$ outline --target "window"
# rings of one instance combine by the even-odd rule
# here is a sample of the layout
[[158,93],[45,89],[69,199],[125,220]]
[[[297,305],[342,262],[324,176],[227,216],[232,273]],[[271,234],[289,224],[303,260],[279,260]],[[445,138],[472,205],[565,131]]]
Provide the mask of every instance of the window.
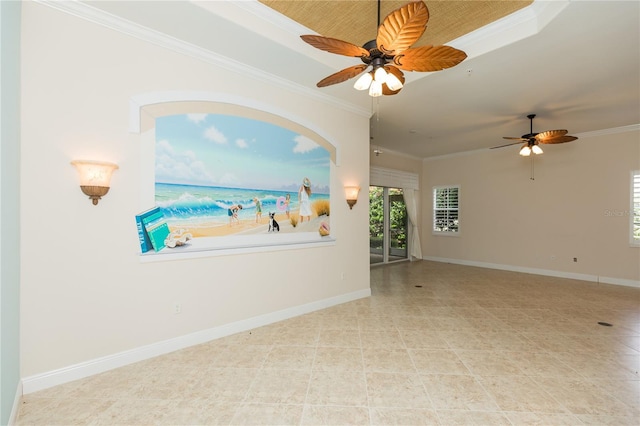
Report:
[[632,172],[631,187],[631,235],[631,244],[633,245],[640,246],[640,170]]
[[458,234],[459,230],[459,186],[453,186],[449,187],[434,187],[433,192],[433,233]]

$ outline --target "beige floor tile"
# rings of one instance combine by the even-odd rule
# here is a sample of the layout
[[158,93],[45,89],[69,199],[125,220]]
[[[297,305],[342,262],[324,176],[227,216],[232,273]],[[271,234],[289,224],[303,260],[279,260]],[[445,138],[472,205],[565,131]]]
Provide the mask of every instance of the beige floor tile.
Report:
[[437,410],[437,414],[441,425],[452,426],[490,426],[488,425],[495,426],[512,426],[512,423],[508,419],[504,413],[497,412],[493,412],[461,410]]
[[283,327],[274,338],[273,345],[296,346],[316,346],[318,341],[320,331],[320,327],[308,329],[303,327]]
[[358,323],[358,319],[357,315],[353,312],[348,312],[347,316],[332,315],[328,315],[324,316],[321,322],[321,331],[329,330],[354,331],[359,329]]
[[433,407],[427,395],[421,380],[417,374],[388,373],[370,372],[366,374],[367,391],[370,407],[396,407],[426,409],[431,410]]
[[596,415],[580,414],[575,416],[581,421],[581,424],[589,426],[638,426],[638,416],[627,416],[605,415]]
[[362,407],[332,406],[309,405],[305,405],[302,418],[301,425],[334,425],[338,426],[343,425],[370,425],[369,412],[368,408]]
[[470,374],[470,372],[458,356],[454,350],[432,350],[410,349],[409,353],[413,361],[417,371],[424,374]]
[[459,350],[455,352],[472,374],[484,376],[491,375],[519,375],[523,373],[517,366],[507,353],[495,351],[471,351]]
[[528,412],[561,413],[567,413],[566,408],[550,395],[531,378],[524,376],[487,376],[478,378],[479,382],[498,405],[502,411]]
[[466,330],[459,331],[444,331],[439,333],[441,337],[445,340],[451,349],[470,350],[490,350],[494,348],[489,339],[477,332]]
[[312,366],[315,353],[315,347],[293,346],[276,346],[271,349],[263,363],[262,367],[264,368],[309,370]]
[[599,379],[590,379],[589,382],[593,384],[598,391],[606,395],[610,395],[638,412],[640,417],[640,380],[621,380]]
[[404,310],[401,314],[393,319],[394,325],[400,330],[431,330],[435,331],[431,323],[427,317],[420,315],[409,316],[410,306],[408,306],[409,309]]
[[279,404],[303,404],[305,400],[310,378],[310,372],[299,370],[279,370],[265,369],[257,373],[245,398],[247,402]]
[[532,426],[582,426],[583,424],[578,417],[571,414],[545,413],[519,412],[507,412],[506,417],[510,420],[513,425]]
[[405,349],[362,348],[362,354],[366,371],[390,372],[417,372],[407,350]]
[[114,403],[108,408],[99,414],[97,420],[92,424],[99,425],[155,425],[161,423],[168,413],[172,412],[177,405],[179,401],[155,400],[119,400]]
[[517,365],[524,375],[531,376],[542,376],[577,377],[578,373],[563,362],[557,359],[552,353],[542,352],[508,352],[509,359]]
[[237,410],[241,405],[241,403],[227,403],[198,399],[188,399],[186,400],[178,401],[173,409],[167,412],[161,420],[160,424],[165,425],[206,425],[210,426],[219,425],[226,425],[230,424]]
[[638,380],[640,377],[631,369],[632,365],[626,366],[622,364],[624,354],[614,356],[586,351],[581,353],[565,352],[554,353],[555,357],[564,364],[569,366],[579,374],[586,378],[614,379],[621,380]]
[[398,408],[380,408],[376,407],[371,409],[371,425],[382,426],[395,425],[399,426],[404,425],[426,426],[435,425],[440,425],[436,412],[432,410],[422,409]]
[[444,409],[455,410],[488,411],[498,411],[499,407],[491,396],[484,390],[482,386],[473,376],[465,375],[423,375],[422,380],[433,405],[435,409],[440,410]]
[[360,331],[360,337],[361,343],[363,348],[385,348],[389,349],[394,348],[405,348],[404,343],[398,330],[394,329],[389,330],[375,331]]
[[367,388],[364,372],[332,370],[334,371],[313,371],[309,385],[306,401],[307,404],[316,405],[332,405],[363,406],[367,406]]
[[200,399],[204,399],[216,402],[242,402],[250,388],[260,369],[231,368],[220,368],[203,371],[199,381],[194,383],[187,393],[185,393],[184,398]]
[[357,328],[355,329],[349,329],[345,330],[335,329],[322,329],[320,332],[318,346],[322,347],[324,346],[333,347],[356,348],[361,348],[360,333]]
[[544,391],[552,397],[573,414],[578,415],[584,414],[589,415],[630,417],[640,418],[638,410],[627,405],[616,398],[615,395],[587,380],[568,380],[564,378],[546,377],[539,377],[534,379]]
[[230,424],[233,425],[295,425],[299,424],[302,418],[303,405],[269,404],[245,403],[238,408]]
[[118,401],[117,400],[101,399],[54,399],[32,398],[26,395],[23,399],[17,418],[17,426],[36,425],[62,425],[66,426],[77,425],[85,425],[97,422],[101,414],[107,410]]
[[441,333],[436,332],[432,330],[403,330],[399,330],[400,335],[404,342],[405,348],[420,349],[448,349],[449,347],[448,343]]
[[357,348],[322,347],[318,347],[316,351],[313,367],[314,370],[343,370],[358,371],[362,372],[364,370],[364,366],[361,349]]
[[217,358],[214,367],[249,368],[257,368],[261,367],[271,348],[270,346],[260,345],[229,345]]

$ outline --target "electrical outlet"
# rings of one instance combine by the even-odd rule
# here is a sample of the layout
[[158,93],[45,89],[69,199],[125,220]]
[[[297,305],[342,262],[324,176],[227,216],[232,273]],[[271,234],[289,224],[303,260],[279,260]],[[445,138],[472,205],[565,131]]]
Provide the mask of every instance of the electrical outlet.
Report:
[[578,261],[576,256],[575,258],[574,256],[573,261],[573,262],[577,262]]
[[173,306],[173,313],[176,314],[180,314],[181,312],[181,305],[179,303],[175,303]]

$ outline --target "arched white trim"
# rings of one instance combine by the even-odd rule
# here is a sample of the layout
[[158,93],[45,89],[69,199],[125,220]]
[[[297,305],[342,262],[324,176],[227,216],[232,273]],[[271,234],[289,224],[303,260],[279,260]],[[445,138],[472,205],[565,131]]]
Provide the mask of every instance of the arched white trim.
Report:
[[256,100],[226,93],[191,91],[167,91],[163,92],[153,92],[131,96],[130,101],[130,120],[129,132],[138,134],[155,127],[155,118],[168,115],[185,113],[202,112],[236,114],[271,122],[312,138],[330,152],[331,158],[335,165],[339,167],[339,147],[335,139],[311,123],[290,111]]

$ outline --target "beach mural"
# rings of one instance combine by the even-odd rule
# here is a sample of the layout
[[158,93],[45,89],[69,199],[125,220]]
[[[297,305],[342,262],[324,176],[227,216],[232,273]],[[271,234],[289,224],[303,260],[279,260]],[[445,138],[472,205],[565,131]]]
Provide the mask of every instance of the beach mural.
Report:
[[155,203],[162,211],[171,230],[190,234],[194,242],[208,240],[212,242],[221,237],[227,242],[240,241],[240,235],[244,245],[249,235],[258,241],[272,241],[264,237],[292,233],[312,235],[317,238],[328,233],[330,212],[330,152],[308,137],[283,127],[267,122],[239,116],[207,113],[196,113],[156,117],[155,175]]

